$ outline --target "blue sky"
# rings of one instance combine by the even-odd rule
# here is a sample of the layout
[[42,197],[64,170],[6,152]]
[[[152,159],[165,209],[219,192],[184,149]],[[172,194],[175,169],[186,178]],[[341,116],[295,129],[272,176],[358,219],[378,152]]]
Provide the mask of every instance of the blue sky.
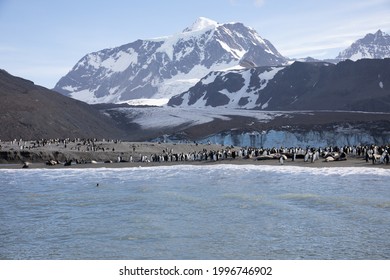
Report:
[[7,70],[11,74],[22,77],[49,88],[53,88],[57,81],[63,76],[87,53],[132,42],[138,39],[145,39],[174,34],[182,31],[185,27],[189,26],[200,16],[207,17],[221,23],[230,22],[241,22],[257,30],[260,36],[271,41],[283,56],[296,57],[334,58],[343,49],[349,46],[352,42],[368,33],[374,33],[379,29],[390,34],[390,0],[193,0],[112,0],[108,1],[90,0],[0,0],[0,68]]

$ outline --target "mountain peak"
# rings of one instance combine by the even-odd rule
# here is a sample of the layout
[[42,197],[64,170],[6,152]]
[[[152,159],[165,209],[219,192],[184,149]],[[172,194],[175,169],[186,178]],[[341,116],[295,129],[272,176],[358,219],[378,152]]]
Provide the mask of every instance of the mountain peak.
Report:
[[368,42],[370,43],[377,42],[384,39],[383,38],[390,36],[384,32],[383,33],[380,29],[377,32],[373,33],[368,33],[363,39],[357,40],[360,41]]
[[379,29],[375,34],[375,35],[380,36],[382,36],[386,34]]
[[384,37],[389,36],[388,34],[379,29],[375,34],[374,34],[376,38],[380,37]]
[[115,48],[103,50],[85,55],[73,68],[73,69],[56,84],[55,90],[66,95],[90,103],[125,102],[132,102],[137,99],[152,99],[167,100],[172,96],[186,91],[211,71],[218,71],[234,67],[279,65],[284,64],[286,60],[269,41],[261,38],[254,29],[249,28],[241,23],[219,24],[215,21],[201,16],[189,27],[182,32],[162,38],[149,40],[139,40]]
[[364,58],[381,58],[390,57],[390,36],[384,32],[379,29],[375,34],[370,33],[366,34],[363,38],[359,39],[353,43],[350,47],[341,52],[337,57],[337,59],[347,59],[356,60]]
[[200,30],[214,28],[218,26],[218,23],[215,21],[205,17],[200,17],[190,26],[183,30],[183,32],[200,31]]

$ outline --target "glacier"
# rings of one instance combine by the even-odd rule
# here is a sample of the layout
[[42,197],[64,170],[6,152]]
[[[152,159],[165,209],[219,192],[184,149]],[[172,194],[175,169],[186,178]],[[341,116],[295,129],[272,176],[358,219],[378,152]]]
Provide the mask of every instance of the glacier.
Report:
[[[358,124],[351,125],[347,120],[334,123],[332,119],[322,125],[292,125],[293,115],[299,115],[301,119],[311,119],[316,117],[317,112],[306,111],[294,112],[268,111],[216,108],[211,109],[205,108],[179,108],[165,107],[145,108],[137,107],[135,108],[122,108],[110,109],[125,116],[126,122],[137,124],[140,128],[139,133],[141,134],[145,131],[156,131],[157,135],[153,138],[141,139],[157,142],[182,142],[195,141],[199,143],[209,143],[227,146],[245,146],[271,148],[276,147],[318,147],[369,144],[385,145],[390,143],[390,132],[383,126],[379,128],[379,122],[374,122],[370,125]],[[371,113],[343,112],[324,112],[331,114],[344,114],[345,119],[350,119],[349,114],[360,114],[360,119],[371,119]],[[282,117],[285,125],[274,126],[270,123]],[[207,130],[207,126],[212,126],[218,124],[214,130]],[[383,113],[381,119],[387,119],[389,115]],[[238,124],[236,119],[241,119]]]
[[383,145],[390,142],[390,135],[373,136],[371,133],[364,131],[345,131],[341,132],[329,131],[314,131],[312,130],[304,132],[291,132],[284,130],[271,130],[267,131],[259,131],[236,133],[233,131],[216,134],[198,140],[199,143],[206,143],[219,144],[224,146],[259,147],[267,148],[292,147],[323,147],[336,146],[341,147],[346,145],[355,146],[365,144],[374,144]]

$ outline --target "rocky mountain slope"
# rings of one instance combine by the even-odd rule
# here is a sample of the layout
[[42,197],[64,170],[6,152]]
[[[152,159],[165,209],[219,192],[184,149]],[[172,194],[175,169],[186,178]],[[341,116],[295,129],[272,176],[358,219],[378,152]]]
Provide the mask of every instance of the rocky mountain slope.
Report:
[[1,122],[0,137],[1,140],[25,139],[60,138],[74,137],[87,138],[98,138],[115,139],[124,137],[124,132],[116,127],[116,123],[106,116],[102,115],[98,110],[85,103],[69,98],[40,86],[35,85],[33,82],[20,78],[11,75],[4,70],[0,70],[0,124]]
[[176,107],[218,107],[269,110],[336,110],[357,111],[390,112],[390,59],[365,59],[354,62],[349,60],[335,64],[319,62],[308,63],[296,62],[289,66],[269,67],[258,67],[250,69],[212,72],[203,78],[196,85],[185,92],[170,99],[168,105]]
[[111,104],[90,105],[64,96],[34,84],[30,81],[15,77],[4,71],[0,71],[0,117],[1,123],[0,140],[24,139],[61,138],[94,138],[119,139],[135,141],[193,141],[226,145],[247,146],[245,145],[270,147],[274,146],[337,145],[365,143],[376,143],[383,144],[390,142],[389,124],[390,120],[389,113],[333,112],[279,112],[217,108],[207,108],[199,109],[190,107],[184,108],[162,107],[135,107]]
[[211,71],[220,70],[238,66],[270,66],[283,64],[287,61],[270,42],[260,37],[254,29],[247,27],[241,23],[229,23],[221,24],[206,18],[199,18],[193,25],[185,29],[180,33],[171,36],[147,40],[139,40],[125,45],[88,54],[81,59],[66,76],[62,77],[53,89],[63,94],[90,103],[115,103],[138,99],[161,99],[167,101],[172,96],[183,92],[192,86]]
[[344,60],[349,59],[355,61],[359,59],[366,58],[378,58],[376,59],[385,58],[390,58],[390,36],[384,32],[379,30],[374,34],[369,33],[365,37],[360,39],[356,41],[349,47],[340,53],[335,59]]

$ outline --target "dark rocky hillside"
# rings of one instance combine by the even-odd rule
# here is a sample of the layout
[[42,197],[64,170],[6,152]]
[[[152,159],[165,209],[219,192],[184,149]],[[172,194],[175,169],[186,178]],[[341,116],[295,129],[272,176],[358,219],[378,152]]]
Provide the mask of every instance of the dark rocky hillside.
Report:
[[295,63],[285,70],[278,73],[276,82],[265,88],[259,100],[267,100],[272,97],[269,108],[271,110],[338,110],[357,111],[380,112],[390,112],[390,59],[365,59],[354,62],[348,60],[334,65],[324,66],[323,64],[309,63]]
[[13,76],[3,70],[0,70],[0,140],[25,139],[58,138],[78,137],[83,138],[105,138],[110,139],[123,138],[124,134],[111,119],[103,115],[96,109],[87,104],[64,96],[58,93],[36,85],[32,82],[24,79]]
[[250,69],[211,73],[187,91],[170,99],[168,105],[182,107],[192,106],[199,107],[220,107],[250,109],[291,111],[296,110],[333,110],[379,112],[390,112],[390,59],[365,59],[354,62],[349,60],[334,64],[319,62],[295,62],[290,66],[268,67],[259,67]]

